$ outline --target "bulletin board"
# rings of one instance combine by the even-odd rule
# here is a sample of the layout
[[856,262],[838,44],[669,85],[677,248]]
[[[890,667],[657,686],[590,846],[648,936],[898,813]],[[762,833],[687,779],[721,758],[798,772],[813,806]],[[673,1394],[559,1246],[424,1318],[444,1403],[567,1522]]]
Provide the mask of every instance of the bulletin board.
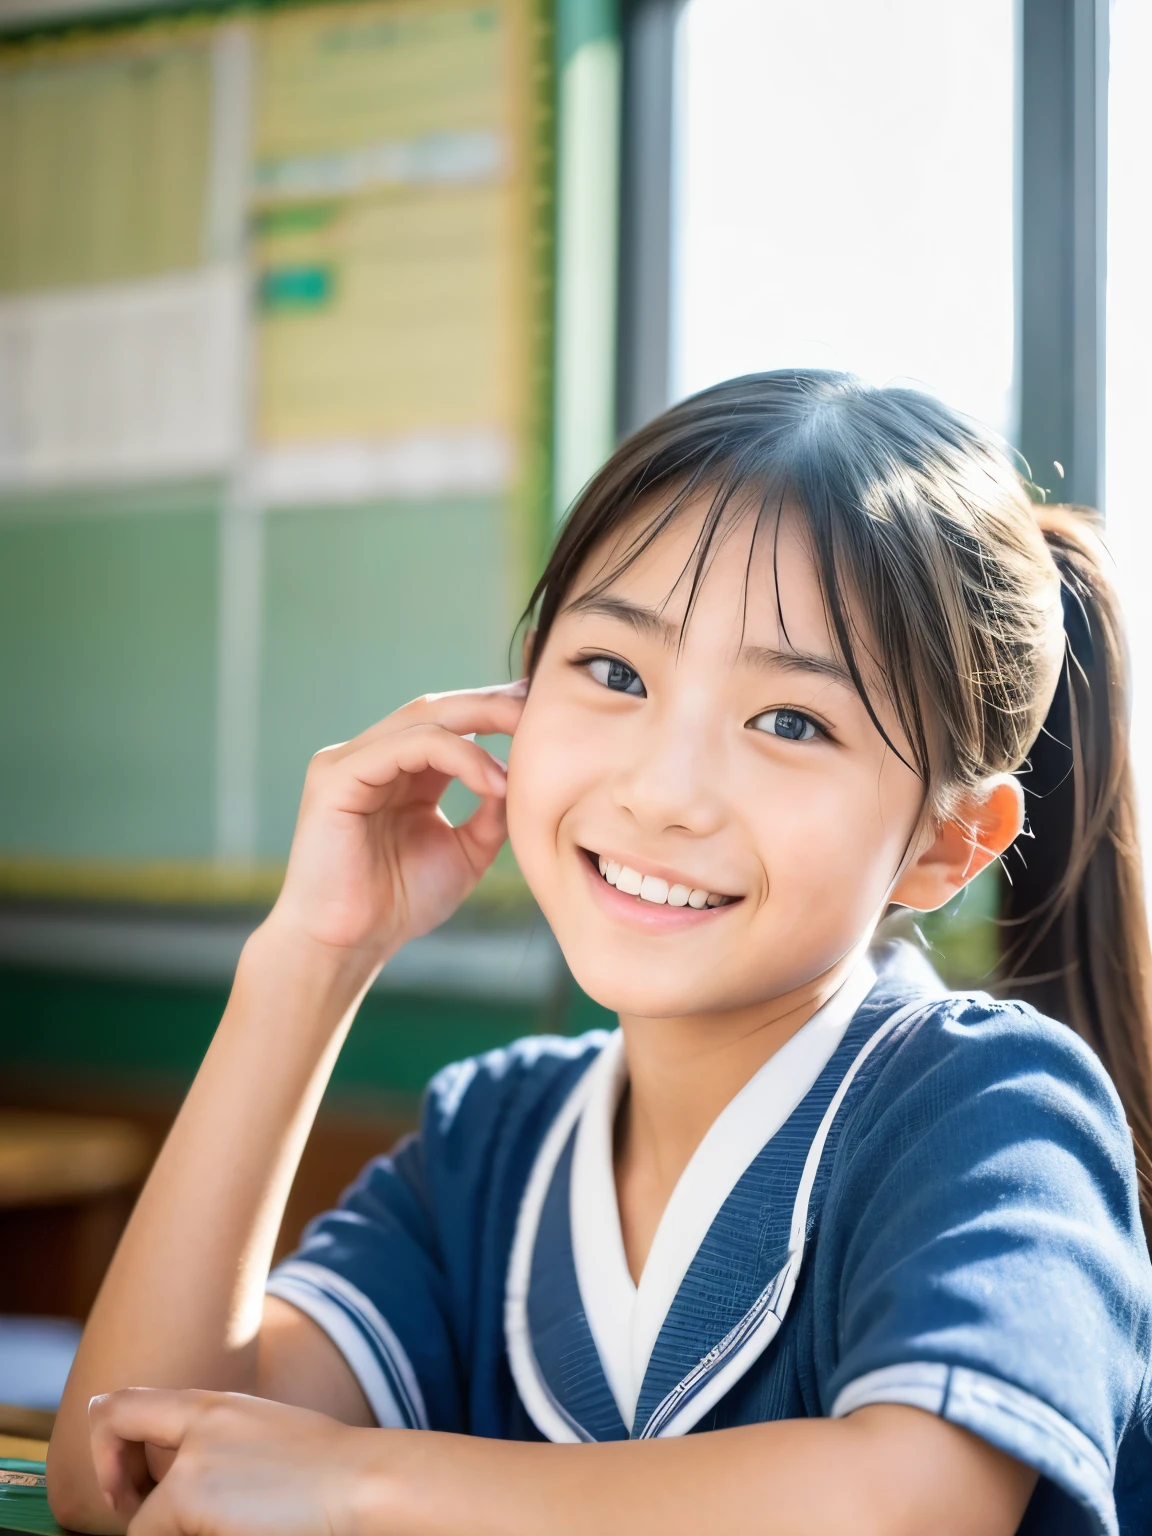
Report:
[[415,693],[505,679],[514,622],[535,577],[550,528],[553,143],[552,7],[544,0],[355,0],[203,10],[0,38],[0,714],[0,894],[249,899],[275,892],[309,755],[361,729]]

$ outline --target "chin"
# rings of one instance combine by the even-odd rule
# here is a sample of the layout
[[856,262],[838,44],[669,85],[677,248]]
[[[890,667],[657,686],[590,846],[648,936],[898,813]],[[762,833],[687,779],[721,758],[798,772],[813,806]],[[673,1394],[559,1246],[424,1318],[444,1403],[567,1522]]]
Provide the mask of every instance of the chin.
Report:
[[618,1014],[650,1018],[670,1018],[721,1010],[730,1005],[727,1001],[678,976],[666,965],[651,968],[617,962],[605,964],[603,959],[586,959],[565,952],[565,958],[576,982],[591,999],[605,1009]]

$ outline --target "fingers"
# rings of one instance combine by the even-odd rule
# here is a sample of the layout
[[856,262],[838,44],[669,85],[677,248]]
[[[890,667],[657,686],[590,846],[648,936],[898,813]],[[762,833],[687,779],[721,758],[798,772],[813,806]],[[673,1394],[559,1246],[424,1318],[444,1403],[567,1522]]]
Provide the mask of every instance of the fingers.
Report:
[[507,683],[495,684],[472,689],[448,690],[423,696],[429,702],[436,702],[447,699],[461,699],[485,697],[493,699],[508,698],[522,700],[527,697],[531,680],[525,676]]
[[492,862],[507,836],[506,806],[502,798],[491,796],[483,799],[469,818],[455,829],[459,845],[476,879],[481,876]]
[[175,1451],[181,1444],[190,1422],[209,1393],[142,1388],[132,1388],[94,1397],[88,1406],[92,1457],[100,1489],[113,1510],[130,1517],[147,1495],[151,1484],[144,1448],[147,1444]]
[[364,741],[345,756],[331,759],[321,770],[331,774],[336,808],[364,814],[382,803],[380,793],[404,774],[414,779],[428,774],[427,794],[417,797],[437,801],[446,781],[455,777],[482,799],[492,797],[503,798],[506,791],[506,772],[503,764],[479,745],[438,724],[420,724]]
[[513,734],[523,709],[528,687],[527,679],[512,683],[477,689],[428,694],[403,706],[352,740],[333,750],[339,751],[358,748],[369,740],[420,724],[437,724],[457,734]]
[[242,1513],[238,1519],[226,1505],[224,1512],[226,1524],[217,1518],[221,1512],[196,1476],[183,1476],[179,1470],[154,1489],[131,1520],[126,1536],[204,1536],[208,1532],[218,1532],[224,1523],[226,1529],[244,1529],[245,1524]]
[[153,1490],[131,1520],[126,1536],[181,1536],[188,1530],[191,1523],[181,1518],[180,1501],[174,1479],[170,1479]]

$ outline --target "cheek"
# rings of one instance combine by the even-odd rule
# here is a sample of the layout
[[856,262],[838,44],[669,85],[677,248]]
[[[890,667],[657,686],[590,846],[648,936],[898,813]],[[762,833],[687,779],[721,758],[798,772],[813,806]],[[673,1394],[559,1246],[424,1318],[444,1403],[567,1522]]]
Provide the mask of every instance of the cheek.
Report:
[[507,812],[510,843],[521,869],[530,884],[538,877],[541,860],[555,845],[557,825],[571,802],[574,790],[572,780],[577,753],[554,718],[555,712],[534,703],[530,696],[511,745],[508,762]]
[[868,907],[881,899],[896,875],[918,804],[918,782],[909,786],[896,780],[881,763],[849,765],[842,761],[816,771],[796,774],[788,785],[761,800],[755,819],[773,894],[786,899],[827,904],[827,909]]

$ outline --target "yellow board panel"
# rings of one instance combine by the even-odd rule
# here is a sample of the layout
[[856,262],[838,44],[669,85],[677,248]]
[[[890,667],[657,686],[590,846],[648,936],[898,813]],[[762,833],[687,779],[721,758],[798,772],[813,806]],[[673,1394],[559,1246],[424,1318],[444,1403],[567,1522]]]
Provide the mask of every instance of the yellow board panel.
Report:
[[532,86],[525,66],[525,0],[396,0],[276,14],[267,19],[260,37],[254,182],[257,202],[255,256],[262,300],[258,342],[258,437],[261,445],[387,442],[412,434],[487,433],[506,442],[512,465],[523,432],[528,324],[525,284],[526,97]]
[[[313,233],[275,233],[260,242],[266,310],[260,328],[260,435],[264,444],[385,439],[405,433],[473,427],[509,431],[513,428],[512,363],[501,281],[501,198],[492,189],[469,187],[444,196],[421,189],[348,198]],[[275,283],[282,285],[278,297],[268,293]]]
[[[78,900],[95,902],[191,905],[213,904],[270,907],[278,895],[284,876],[285,865],[271,862],[178,861],[122,862],[107,860],[71,861],[0,856],[0,900]],[[510,858],[502,855],[485,873],[467,902],[470,910],[519,913],[533,904],[520,872]]]
[[376,143],[413,141],[430,135],[500,128],[504,123],[508,80],[507,31],[511,8],[501,0],[382,0],[269,14],[263,29],[259,117],[256,136],[257,182],[266,182],[278,161],[328,154],[338,158]]
[[211,111],[210,29],[186,26],[148,29],[126,37],[0,46],[0,292],[9,294],[129,280],[196,267],[202,262]]

